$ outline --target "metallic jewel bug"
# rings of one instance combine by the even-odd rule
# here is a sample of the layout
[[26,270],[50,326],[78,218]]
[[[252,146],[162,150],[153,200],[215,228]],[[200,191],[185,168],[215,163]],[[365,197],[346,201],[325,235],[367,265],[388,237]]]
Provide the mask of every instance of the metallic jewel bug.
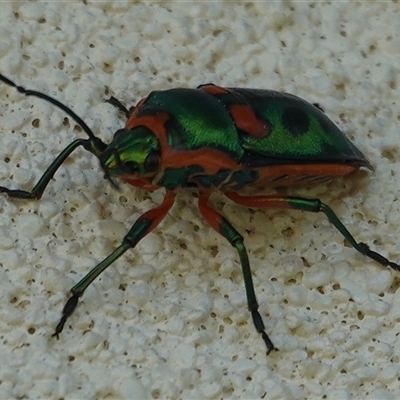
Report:
[[[59,167],[75,149],[81,146],[98,158],[107,179],[115,186],[113,179],[118,178],[127,183],[151,191],[161,188],[167,189],[162,204],[140,216],[115,250],[95,267],[71,289],[72,295],[63,308],[62,315],[53,335],[58,337],[87,287],[112,263],[154,229],[166,215],[172,206],[177,193],[184,188],[198,188],[198,205],[200,212],[211,227],[228,240],[238,253],[243,273],[248,306],[256,329],[261,335],[267,347],[267,354],[276,349],[265,331],[265,327],[258,309],[248,255],[243,238],[229,222],[207,202],[213,191],[220,191],[235,203],[248,207],[290,209],[324,213],[329,220],[356,250],[383,265],[400,271],[400,266],[371,250],[366,244],[357,242],[330,208],[319,200],[288,196],[260,194],[271,187],[314,185],[364,168],[372,170],[372,166],[364,156],[323,112],[320,107],[293,95],[267,90],[219,87],[212,84],[201,85],[196,89],[179,88],[152,92],[129,110],[113,97],[108,101],[124,113],[128,119],[125,128],[118,130],[110,144],[103,143],[75,113],[57,100],[42,93],[19,86],[1,74],[0,80],[25,95],[39,97],[61,109],[76,121],[88,135],[89,139],[76,139],[59,154],[30,192],[0,186],[0,191],[13,198],[24,199],[40,199],[45,189]],[[243,194],[248,187],[257,194],[248,196]]]

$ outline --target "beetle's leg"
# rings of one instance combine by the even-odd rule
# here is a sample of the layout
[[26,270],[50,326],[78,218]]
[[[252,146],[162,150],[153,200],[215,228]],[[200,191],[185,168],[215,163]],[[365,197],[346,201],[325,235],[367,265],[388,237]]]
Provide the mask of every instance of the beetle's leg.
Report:
[[122,255],[129,249],[135,247],[138,242],[155,228],[164,218],[172,206],[176,195],[172,192],[167,192],[161,205],[142,214],[137,220],[124,238],[121,245],[116,249],[106,258],[96,266],[78,283],[71,289],[72,296],[69,299],[63,309],[61,319],[57,326],[53,335],[57,337],[62,331],[67,319],[72,313],[76,307],[79,299],[87,288],[105,269]]
[[236,193],[225,193],[227,197],[237,203],[248,207],[263,208],[297,209],[298,210],[314,212],[323,212],[329,220],[358,252],[371,258],[384,266],[389,266],[394,269],[400,271],[400,265],[390,261],[378,253],[371,250],[368,245],[362,242],[358,243],[339,219],[330,207],[323,203],[318,199],[306,199],[298,197],[280,196],[249,196],[249,197],[237,195]]
[[130,114],[130,111],[116,98],[112,96],[110,98],[104,101],[104,102],[108,103],[112,105],[125,114],[126,117],[128,118]]
[[57,170],[64,162],[67,158],[77,147],[82,146],[86,149],[94,153],[98,150],[100,153],[102,150],[102,148],[96,148],[96,143],[91,139],[77,139],[70,144],[61,152],[47,169],[32,190],[33,191],[14,190],[6,188],[7,187],[0,186],[0,192],[6,193],[9,197],[24,199],[40,199],[45,189]]
[[137,106],[133,106],[128,109],[116,98],[112,96],[111,95],[110,99],[104,101],[112,105],[118,109],[125,114],[125,116],[129,119],[133,114],[137,108],[138,109],[141,106],[146,99],[145,98],[140,100],[136,105]]
[[226,238],[230,243],[238,252],[240,258],[244,280],[247,298],[248,308],[251,313],[253,321],[257,331],[260,333],[267,347],[267,356],[275,348],[272,342],[266,333],[263,321],[258,311],[258,305],[255,293],[249,261],[247,251],[243,242],[243,238],[223,216],[211,207],[208,203],[209,194],[200,193],[198,203],[201,214],[212,228]]

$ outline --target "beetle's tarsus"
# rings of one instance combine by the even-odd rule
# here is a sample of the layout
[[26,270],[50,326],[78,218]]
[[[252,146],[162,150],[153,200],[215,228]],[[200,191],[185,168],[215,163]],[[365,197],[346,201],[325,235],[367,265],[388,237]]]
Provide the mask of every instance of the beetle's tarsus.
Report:
[[393,262],[391,262],[389,261],[388,265],[392,268],[398,271],[400,271],[400,265]]
[[395,270],[400,271],[400,265],[390,261],[386,258],[378,253],[369,249],[369,248],[366,244],[362,243],[360,243],[366,250],[365,255],[371,258],[375,261],[385,266],[389,266]]
[[68,300],[64,307],[62,312],[62,316],[58,324],[52,337],[57,337],[58,340],[59,338],[59,334],[61,333],[68,318],[73,312],[75,309],[77,305],[80,295],[75,293]]
[[127,118],[129,115],[129,110],[116,98],[112,96],[110,98],[104,101],[104,102],[108,103],[112,105],[125,114]]
[[266,353],[267,357],[272,351],[278,351],[279,349],[275,347],[271,341],[268,336],[265,332],[262,332],[261,334],[262,338],[264,341],[267,347],[267,351]]
[[10,197],[14,198],[27,199],[39,199],[38,195],[35,194],[31,192],[20,190],[12,190],[5,187],[0,186],[0,191],[1,193],[5,193]]
[[53,332],[52,337],[56,337],[58,341],[59,339],[59,335],[63,329],[67,318],[64,316],[63,316],[60,321],[57,325],[57,326],[54,333]]
[[251,313],[253,321],[254,324],[256,329],[261,335],[266,345],[267,349],[267,355],[269,355],[273,350],[277,350],[268,336],[265,331],[265,326],[260,314],[257,310],[252,310]]

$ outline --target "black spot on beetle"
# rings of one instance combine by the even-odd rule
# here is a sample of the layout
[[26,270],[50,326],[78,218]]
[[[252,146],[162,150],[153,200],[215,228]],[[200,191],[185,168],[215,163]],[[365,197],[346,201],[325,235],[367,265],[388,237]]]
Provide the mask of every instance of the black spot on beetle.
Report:
[[284,127],[294,136],[298,136],[307,133],[309,126],[309,119],[307,113],[297,108],[287,108],[282,115],[282,122]]

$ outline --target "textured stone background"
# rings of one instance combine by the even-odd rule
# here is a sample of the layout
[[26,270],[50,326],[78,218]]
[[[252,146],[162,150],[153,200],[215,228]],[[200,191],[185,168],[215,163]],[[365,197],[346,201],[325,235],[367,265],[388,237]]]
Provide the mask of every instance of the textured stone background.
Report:
[[[399,275],[354,252],[322,215],[270,210],[247,210],[215,194],[214,202],[243,234],[249,250],[257,295],[268,334],[280,350],[266,358],[264,344],[256,332],[247,310],[242,276],[236,252],[201,220],[193,193],[183,193],[161,226],[113,265],[88,289],[58,341],[51,338],[70,288],[116,246],[139,215],[162,200],[162,192],[149,193],[124,185],[118,193],[104,180],[96,158],[80,149],[60,169],[39,202],[12,201],[0,195],[0,398],[127,398],[189,398],[346,399],[351,398],[390,399],[399,397],[400,344],[397,324],[400,318]],[[20,84],[53,95],[76,111],[103,140],[110,141],[114,132],[125,124],[121,115],[103,100],[113,94],[130,106],[153,90],[196,86],[203,83],[283,90],[318,103],[370,160],[376,170],[313,188],[291,191],[300,195],[320,198],[334,209],[355,237],[398,262],[400,258],[399,162],[400,110],[400,8],[398,2],[176,2],[153,3],[141,2],[75,2],[9,2],[0,4],[0,72]],[[0,83],[0,185],[29,190],[58,153],[75,138],[84,136],[69,117],[40,99],[27,98]]]

